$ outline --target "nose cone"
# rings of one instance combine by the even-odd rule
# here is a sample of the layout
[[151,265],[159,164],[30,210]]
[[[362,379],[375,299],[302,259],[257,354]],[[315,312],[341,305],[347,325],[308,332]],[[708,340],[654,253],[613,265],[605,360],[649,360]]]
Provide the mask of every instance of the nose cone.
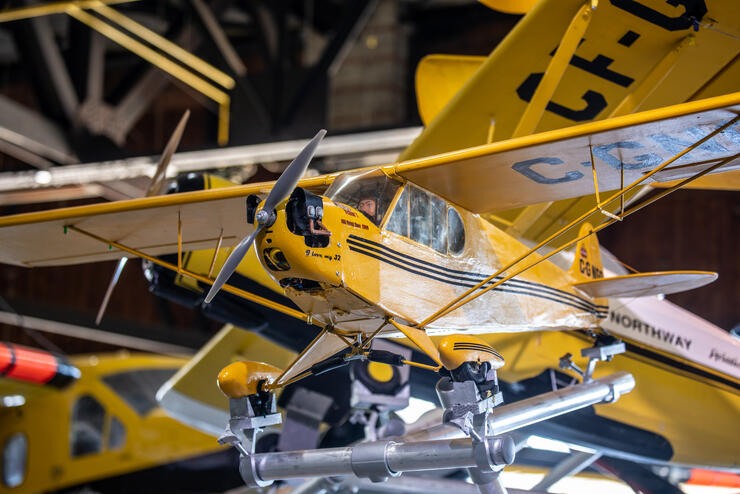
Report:
[[277,209],[275,222],[260,235],[257,240],[258,255],[265,268],[275,280],[283,286],[298,286],[317,289],[319,282],[334,286],[341,284],[341,257],[333,229],[327,226],[334,214],[336,207],[329,201],[312,194],[306,202],[304,194],[294,194],[284,206]]

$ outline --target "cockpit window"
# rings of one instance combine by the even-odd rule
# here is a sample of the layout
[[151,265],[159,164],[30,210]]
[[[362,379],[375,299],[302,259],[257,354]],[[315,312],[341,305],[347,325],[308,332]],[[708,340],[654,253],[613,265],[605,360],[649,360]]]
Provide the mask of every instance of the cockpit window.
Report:
[[152,410],[158,406],[156,399],[156,392],[164,383],[168,379],[176,372],[176,369],[170,368],[160,368],[158,369],[137,369],[104,376],[103,381],[141,416],[145,416]]
[[459,213],[442,199],[414,186],[409,184],[403,190],[386,225],[387,230],[407,237],[419,243],[430,247],[443,254],[449,253],[458,254],[462,251],[465,241],[465,235],[463,223]]
[[376,225],[380,225],[400,185],[401,184],[391,179],[380,170],[374,170],[343,174],[336,178],[324,195],[335,202],[347,205],[361,212]]

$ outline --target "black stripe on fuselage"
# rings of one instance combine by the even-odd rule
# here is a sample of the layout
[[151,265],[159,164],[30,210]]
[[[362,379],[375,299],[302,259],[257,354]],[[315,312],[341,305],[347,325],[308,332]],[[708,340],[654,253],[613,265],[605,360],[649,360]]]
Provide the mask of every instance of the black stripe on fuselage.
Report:
[[455,343],[452,350],[471,350],[480,351],[491,354],[503,360],[502,355],[494,349],[488,346],[482,345]]
[[[357,252],[376,259],[409,272],[445,283],[470,288],[476,285],[465,283],[452,281],[427,274],[421,271],[414,270],[403,265],[389,260],[379,255],[368,252],[362,249],[350,246],[351,251]],[[570,306],[577,309],[586,311],[595,315],[600,318],[605,318],[608,312],[597,312],[591,309],[570,302],[565,300],[530,292],[514,289],[497,287],[492,289],[494,291],[522,295],[526,295],[538,298],[549,300],[553,302]]]
[[[384,262],[409,272],[445,283],[470,288],[474,287],[477,282],[462,277],[450,275],[405,261],[397,257],[383,252],[377,249],[350,240],[348,242],[351,251],[357,252]],[[522,295],[527,295],[548,300],[570,306],[577,309],[592,313],[602,318],[607,316],[608,310],[572,295],[555,289],[551,291],[513,284],[509,281],[492,289],[496,291]],[[548,288],[543,285],[536,285],[528,282],[528,284]],[[562,294],[570,295],[575,298],[562,296]],[[487,284],[493,284],[493,280]]]
[[713,382],[725,385],[740,392],[740,384],[728,379],[722,377],[690,364],[673,359],[667,356],[633,344],[625,342],[627,352],[631,352],[664,364],[672,368],[686,372]]
[[[379,254],[387,256],[400,262],[406,263],[416,268],[421,269],[456,280],[478,283],[489,277],[482,274],[449,269],[414,257],[395,250],[381,244],[353,235],[349,235],[348,243],[373,251]],[[505,284],[511,287],[535,291],[558,297],[563,297],[577,304],[584,304],[584,309],[590,312],[608,311],[608,307],[595,304],[576,295],[545,285],[520,279],[510,279]],[[487,283],[491,284],[503,278],[499,276]]]

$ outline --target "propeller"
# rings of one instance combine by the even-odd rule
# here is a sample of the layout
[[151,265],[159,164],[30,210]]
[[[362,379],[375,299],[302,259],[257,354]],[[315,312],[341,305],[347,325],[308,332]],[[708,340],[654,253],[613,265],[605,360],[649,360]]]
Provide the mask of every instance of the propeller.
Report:
[[327,132],[322,129],[309,142],[283,172],[274,185],[267,197],[262,208],[254,215],[257,226],[254,231],[242,240],[231,253],[222,267],[205,299],[206,304],[210,302],[233,273],[252,245],[259,232],[273,224],[276,218],[275,207],[289,197],[304,174],[320,142]]
[[[166,170],[179,144],[190,114],[190,110],[186,110],[165,147],[157,166],[145,193],[145,197],[149,197],[161,194],[166,177]],[[95,324],[99,326],[114,289],[117,284],[123,269],[127,261],[127,257],[122,257],[119,261],[105,294],[102,302],[96,317]]]

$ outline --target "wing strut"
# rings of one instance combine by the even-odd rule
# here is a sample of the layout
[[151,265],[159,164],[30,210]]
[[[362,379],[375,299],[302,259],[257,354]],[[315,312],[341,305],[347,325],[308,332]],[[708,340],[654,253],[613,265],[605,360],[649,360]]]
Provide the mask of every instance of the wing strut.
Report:
[[512,138],[533,134],[541,119],[547,105],[550,101],[562,78],[593,16],[593,11],[597,5],[597,0],[587,0],[577,11],[563,36],[555,53],[516,128],[513,133]]
[[[179,266],[174,265],[135,249],[111,240],[105,239],[99,236],[72,225],[66,225],[65,230],[74,231],[112,247],[149,261],[180,274],[190,277],[198,281],[212,285],[214,280],[202,275],[193,272]],[[316,326],[323,327],[323,324],[312,319],[311,316],[299,311],[268,299],[237,288],[231,285],[225,284],[223,289],[228,292],[250,301],[263,305],[267,307]]]

